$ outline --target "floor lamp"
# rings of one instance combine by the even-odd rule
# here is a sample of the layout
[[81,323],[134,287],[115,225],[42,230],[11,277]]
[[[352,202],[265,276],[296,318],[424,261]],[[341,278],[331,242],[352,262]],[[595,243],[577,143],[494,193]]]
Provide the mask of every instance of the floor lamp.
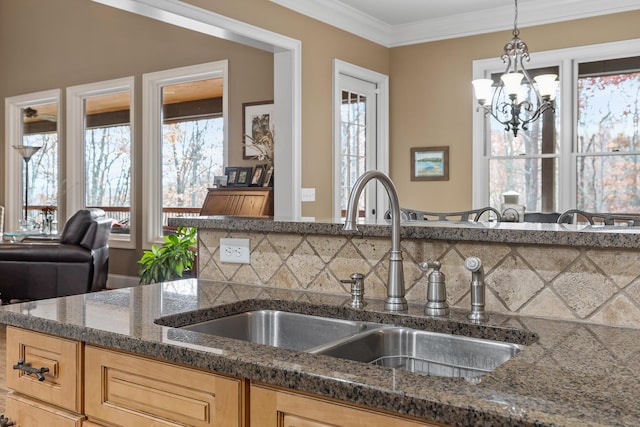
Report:
[[25,163],[25,186],[24,209],[24,215],[25,227],[28,223],[28,198],[29,176],[29,171],[28,166],[31,158],[38,150],[42,148],[41,146],[14,145],[13,148],[17,150],[22,157]]

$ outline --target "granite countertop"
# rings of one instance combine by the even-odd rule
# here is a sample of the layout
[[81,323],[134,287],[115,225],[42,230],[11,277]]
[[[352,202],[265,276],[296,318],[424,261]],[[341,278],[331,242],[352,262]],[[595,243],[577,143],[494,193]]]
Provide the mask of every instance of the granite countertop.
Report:
[[[530,223],[488,223],[464,221],[408,221],[401,224],[401,238],[460,241],[576,246],[606,248],[640,248],[640,227]],[[203,229],[223,229],[228,231],[339,235],[345,235],[340,220],[297,221],[288,219],[217,216],[200,216],[194,217],[168,218],[169,226],[178,226],[195,227]],[[364,237],[388,237],[391,233],[391,228],[388,222],[373,224],[359,224],[357,233]]]
[[[487,323],[475,324],[466,321],[465,313],[454,310],[450,318],[444,320],[430,319],[421,315],[423,306],[411,306],[408,314],[393,314],[382,312],[382,301],[371,300],[364,311],[348,308],[348,297],[217,282],[207,282],[190,279],[181,281],[31,302],[0,307],[0,322],[94,344],[154,357],[262,382],[456,426],[637,426],[640,418],[640,396],[637,392],[640,375],[640,330],[608,327],[579,323],[492,314]],[[423,329],[517,342],[527,345],[526,349],[492,372],[475,379],[434,377],[388,368],[201,334],[158,324],[156,318],[166,325],[176,326],[255,309],[279,309],[335,317],[391,323]]]

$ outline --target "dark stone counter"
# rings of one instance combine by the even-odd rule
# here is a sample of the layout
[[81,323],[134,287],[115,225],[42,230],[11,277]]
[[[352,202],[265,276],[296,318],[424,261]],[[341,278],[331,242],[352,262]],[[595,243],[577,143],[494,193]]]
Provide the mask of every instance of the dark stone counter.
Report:
[[[455,426],[637,426],[640,418],[640,395],[636,392],[640,378],[640,330],[492,314],[488,322],[476,325],[465,320],[465,313],[454,309],[450,319],[438,320],[423,317],[421,306],[411,306],[408,314],[390,314],[382,311],[382,301],[370,300],[364,311],[350,310],[347,297],[216,282],[199,282],[193,279],[175,282],[4,306],[0,308],[0,322],[29,329],[267,383]],[[201,334],[171,327],[254,309],[278,309],[327,316],[381,322],[429,330],[515,342],[527,345],[526,349],[492,372],[475,379],[433,377],[404,371]]]

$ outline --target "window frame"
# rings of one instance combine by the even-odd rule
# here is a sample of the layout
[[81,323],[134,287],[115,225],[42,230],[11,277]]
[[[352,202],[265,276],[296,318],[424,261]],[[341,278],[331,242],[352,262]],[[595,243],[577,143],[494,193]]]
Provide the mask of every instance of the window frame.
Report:
[[[622,41],[537,52],[531,52],[531,61],[525,65],[530,69],[557,66],[560,71],[560,103],[564,106],[559,113],[558,173],[558,211],[563,212],[576,206],[577,194],[576,170],[577,160],[576,146],[577,128],[577,110],[576,105],[578,69],[578,63],[620,58],[640,55],[639,45],[640,38]],[[487,144],[490,127],[487,119],[477,108],[477,104],[469,84],[472,110],[472,207],[476,209],[489,205],[489,158]],[[473,61],[472,68],[473,79],[486,78],[493,73],[504,71],[504,64],[499,57]]]
[[142,143],[142,164],[144,196],[142,200],[142,245],[144,249],[149,249],[154,244],[162,242],[162,156],[162,88],[165,86],[194,81],[216,78],[222,78],[222,110],[224,131],[223,156],[223,164],[228,165],[228,134],[229,130],[228,121],[228,60],[221,60],[212,62],[143,74]]
[[5,206],[5,230],[10,231],[18,226],[18,219],[22,218],[22,209],[24,193],[22,180],[24,164],[24,160],[19,156],[10,141],[22,141],[23,133],[23,124],[22,109],[35,104],[56,103],[58,115],[57,129],[58,137],[58,180],[59,184],[58,193],[58,219],[62,222],[66,216],[64,212],[64,201],[61,197],[63,177],[60,163],[65,149],[62,143],[64,141],[63,126],[60,126],[64,118],[64,113],[61,109],[61,89],[55,89],[37,92],[5,98],[5,200],[18,200],[22,203],[10,203]]
[[67,150],[66,185],[64,189],[67,212],[74,212],[85,207],[85,163],[84,159],[85,119],[84,100],[90,97],[126,92],[130,93],[129,117],[131,141],[130,221],[129,234],[110,233],[109,243],[111,247],[131,249],[135,248],[136,238],[136,206],[135,139],[135,95],[134,76],[69,87],[66,89],[67,111]]

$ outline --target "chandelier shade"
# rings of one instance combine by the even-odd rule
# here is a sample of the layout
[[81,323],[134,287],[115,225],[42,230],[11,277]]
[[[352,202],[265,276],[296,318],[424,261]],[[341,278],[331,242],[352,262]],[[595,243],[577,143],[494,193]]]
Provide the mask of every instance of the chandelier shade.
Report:
[[558,85],[557,74],[543,74],[532,79],[524,65],[530,59],[527,45],[519,37],[519,31],[517,27],[518,9],[517,0],[515,0],[515,11],[514,28],[512,32],[513,37],[504,47],[501,58],[506,65],[506,69],[498,81],[486,78],[477,79],[472,82],[476,99],[479,105],[477,110],[482,110],[486,116],[490,115],[505,127],[506,132],[512,131],[515,137],[520,129],[527,130],[528,124],[536,120],[547,110],[554,111],[554,100]]

